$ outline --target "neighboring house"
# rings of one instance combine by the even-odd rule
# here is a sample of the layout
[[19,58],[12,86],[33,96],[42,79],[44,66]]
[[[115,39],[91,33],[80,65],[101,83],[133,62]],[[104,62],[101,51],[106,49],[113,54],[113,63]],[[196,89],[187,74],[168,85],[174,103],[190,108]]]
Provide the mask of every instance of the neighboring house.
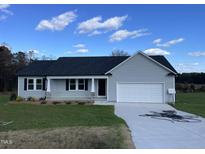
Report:
[[17,73],[18,79],[18,95],[25,98],[32,96],[36,98],[46,97],[47,100],[90,100],[112,102],[131,102],[154,103],[171,103],[175,102],[175,76],[177,73],[164,56],[149,56],[142,52],[139,52],[131,57],[125,56],[115,56],[93,57],[61,57],[56,60],[36,61],[22,69]]

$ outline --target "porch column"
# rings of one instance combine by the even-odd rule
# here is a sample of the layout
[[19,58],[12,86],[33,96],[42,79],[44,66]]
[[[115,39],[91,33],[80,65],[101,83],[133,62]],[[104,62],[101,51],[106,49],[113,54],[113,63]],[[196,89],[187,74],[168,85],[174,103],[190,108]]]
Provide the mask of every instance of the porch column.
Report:
[[47,78],[47,92],[50,92],[50,78]]
[[91,87],[91,92],[95,92],[95,85],[94,78],[92,78]]

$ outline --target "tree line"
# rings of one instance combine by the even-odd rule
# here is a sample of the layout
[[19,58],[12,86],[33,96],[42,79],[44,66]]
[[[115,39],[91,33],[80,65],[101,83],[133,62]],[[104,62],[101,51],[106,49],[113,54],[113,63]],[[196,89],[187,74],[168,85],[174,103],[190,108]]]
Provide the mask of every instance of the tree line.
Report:
[[178,74],[178,76],[176,78],[176,83],[182,83],[186,84],[184,83],[193,84],[205,84],[205,73],[181,73],[183,74]]
[[[32,50],[31,50],[27,52],[20,51],[15,53],[12,53],[11,48],[6,45],[0,45],[0,92],[15,91],[16,91],[17,87],[17,81],[16,72],[21,69],[25,66],[29,64],[38,59],[39,59],[39,57],[35,57],[35,52]],[[43,59],[50,59],[44,56],[40,58]]]
[[178,74],[178,76],[176,78],[176,90],[179,92],[205,92],[205,73],[181,73],[183,74]]

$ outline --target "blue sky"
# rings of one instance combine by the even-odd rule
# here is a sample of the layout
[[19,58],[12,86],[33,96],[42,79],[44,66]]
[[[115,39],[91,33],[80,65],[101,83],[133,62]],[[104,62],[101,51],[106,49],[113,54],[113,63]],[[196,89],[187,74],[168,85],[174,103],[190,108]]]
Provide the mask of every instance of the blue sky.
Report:
[[130,55],[139,50],[146,52],[148,54],[164,54],[167,58],[179,72],[189,72],[193,71],[198,72],[205,71],[205,10],[205,5],[0,5],[0,43],[6,43],[11,47],[13,52],[21,51],[36,50],[36,56],[46,55],[55,57],[64,56],[93,56],[110,55],[111,51],[115,49],[126,50]]

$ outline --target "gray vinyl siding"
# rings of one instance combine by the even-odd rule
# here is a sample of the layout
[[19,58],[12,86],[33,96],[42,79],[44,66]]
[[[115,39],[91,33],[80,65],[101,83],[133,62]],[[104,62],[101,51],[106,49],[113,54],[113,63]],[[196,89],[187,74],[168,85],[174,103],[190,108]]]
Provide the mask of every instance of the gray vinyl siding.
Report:
[[175,88],[174,85],[174,76],[168,76],[169,71],[163,68],[154,62],[152,61],[140,54],[137,54],[137,55],[133,57],[129,60],[118,67],[111,72],[112,76],[111,75],[108,79],[108,101],[116,101],[116,86],[118,82],[133,82],[138,83],[136,82],[147,83],[164,83],[164,87],[165,87],[164,91],[165,101],[166,103],[174,101],[173,96],[168,94],[168,92],[167,92],[169,88]]
[[81,91],[77,90],[78,91],[74,90],[68,90],[67,92],[66,87],[66,80],[64,79],[51,79],[51,97],[50,99],[56,100],[56,99],[60,100],[64,100],[69,99],[73,100],[90,99],[91,95],[90,91],[91,89],[91,82],[92,81],[88,80],[88,90],[84,91],[86,90],[79,90]]
[[[89,78],[88,83],[88,90],[80,90],[76,91],[66,90],[66,80],[64,79],[51,79],[50,83],[51,89],[50,95],[46,97],[48,98],[46,99],[53,100],[86,100],[91,99],[91,81]],[[24,98],[32,97],[37,98],[45,97],[46,95],[46,91],[40,90],[24,90],[24,78],[28,78],[26,77],[18,77],[18,96],[20,96]],[[100,99],[106,100],[106,97],[97,97],[97,78],[95,81],[95,90],[94,99],[97,100],[102,100]],[[28,77],[31,78],[41,78],[39,77]]]
[[[24,78],[27,78],[25,77],[18,77],[18,96],[20,96],[24,98],[33,97],[39,99],[37,98],[45,97],[45,91],[41,90],[24,90]],[[41,77],[33,77],[34,78],[43,78]],[[29,77],[29,78],[33,78],[31,77]]]

